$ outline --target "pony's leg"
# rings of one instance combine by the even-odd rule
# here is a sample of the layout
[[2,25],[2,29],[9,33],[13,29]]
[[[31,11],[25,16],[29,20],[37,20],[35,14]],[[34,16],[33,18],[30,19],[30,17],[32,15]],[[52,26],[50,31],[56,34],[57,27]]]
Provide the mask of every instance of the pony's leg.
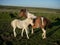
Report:
[[32,35],[33,33],[33,27],[31,33]]
[[24,28],[23,30],[22,28],[21,36],[23,37]]
[[27,28],[25,29],[27,37],[29,40],[28,32]]
[[34,30],[36,26],[34,26],[36,25],[32,26],[32,29],[31,34],[33,34],[34,33],[33,28]]
[[15,30],[16,28],[13,29],[14,37],[16,37],[16,33]]
[[45,39],[46,37],[46,31],[43,27],[42,29],[43,33],[42,34],[42,38]]

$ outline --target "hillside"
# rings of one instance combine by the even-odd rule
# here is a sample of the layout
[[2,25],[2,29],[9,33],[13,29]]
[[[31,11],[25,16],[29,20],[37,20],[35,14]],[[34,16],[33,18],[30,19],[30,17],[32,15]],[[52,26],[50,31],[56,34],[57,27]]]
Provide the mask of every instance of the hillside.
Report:
[[36,12],[43,13],[60,13],[60,9],[54,9],[44,8],[32,7],[25,7],[13,6],[1,6],[0,4],[0,11],[20,11],[20,9],[26,8],[28,10],[32,12]]

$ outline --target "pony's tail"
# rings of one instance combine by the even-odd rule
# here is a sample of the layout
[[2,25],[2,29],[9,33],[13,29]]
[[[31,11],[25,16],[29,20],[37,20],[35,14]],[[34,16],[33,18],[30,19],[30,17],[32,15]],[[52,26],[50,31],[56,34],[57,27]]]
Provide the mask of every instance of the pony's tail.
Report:
[[45,19],[47,23],[48,24],[46,24],[48,28],[50,28],[51,22],[49,19],[45,18]]

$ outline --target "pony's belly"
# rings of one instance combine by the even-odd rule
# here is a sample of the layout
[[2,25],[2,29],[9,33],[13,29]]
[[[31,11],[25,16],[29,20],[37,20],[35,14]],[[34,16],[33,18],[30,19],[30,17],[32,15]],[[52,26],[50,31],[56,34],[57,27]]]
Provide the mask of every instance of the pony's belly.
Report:
[[23,28],[20,26],[16,26],[21,29]]
[[23,28],[23,26],[19,24],[19,25],[16,26],[21,29]]

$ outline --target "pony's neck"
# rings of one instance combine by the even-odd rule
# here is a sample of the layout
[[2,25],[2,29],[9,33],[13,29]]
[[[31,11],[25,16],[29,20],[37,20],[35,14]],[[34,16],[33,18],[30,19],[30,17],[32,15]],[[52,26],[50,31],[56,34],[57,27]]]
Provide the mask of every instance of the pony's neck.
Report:
[[28,11],[26,16],[28,17],[26,18],[30,18],[31,17],[31,13],[29,12]]

